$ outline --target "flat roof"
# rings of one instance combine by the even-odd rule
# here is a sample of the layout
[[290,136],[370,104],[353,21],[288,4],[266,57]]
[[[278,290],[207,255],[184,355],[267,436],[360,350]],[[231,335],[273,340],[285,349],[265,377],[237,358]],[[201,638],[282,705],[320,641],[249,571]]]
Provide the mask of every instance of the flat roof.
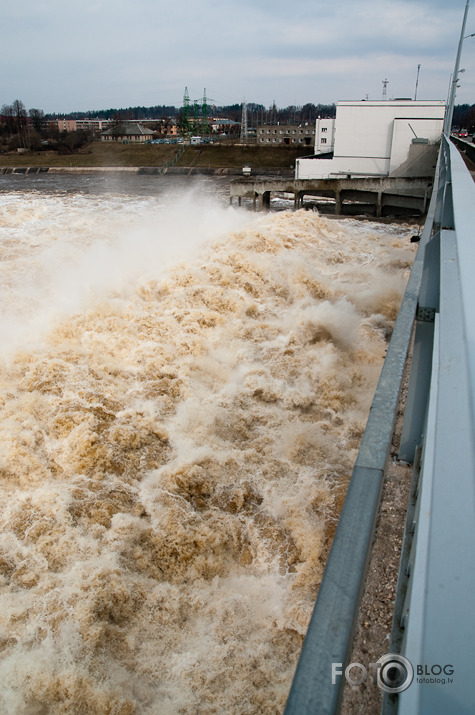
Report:
[[384,106],[396,105],[399,106],[405,105],[416,106],[438,106],[446,104],[445,100],[422,100],[400,99],[392,99],[390,100],[342,100],[338,101],[337,105],[355,105]]

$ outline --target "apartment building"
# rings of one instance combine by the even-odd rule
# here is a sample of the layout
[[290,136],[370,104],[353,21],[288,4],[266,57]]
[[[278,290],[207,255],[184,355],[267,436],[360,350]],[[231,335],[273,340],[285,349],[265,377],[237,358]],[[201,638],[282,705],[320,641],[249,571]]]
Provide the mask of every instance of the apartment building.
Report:
[[76,120],[64,119],[56,119],[49,123],[50,126],[55,126],[61,132],[65,131],[68,132],[76,131],[77,127]]
[[76,126],[77,130],[89,131],[95,134],[98,134],[107,129],[113,120],[109,119],[101,119],[96,118],[92,119],[80,119],[76,120]]
[[279,144],[286,145],[298,145],[313,146],[315,139],[315,125],[308,123],[297,125],[284,124],[268,125],[262,125],[257,128],[257,138],[258,144],[273,145]]
[[113,120],[103,119],[71,119],[57,118],[59,119],[49,120],[45,123],[45,127],[52,129],[56,129],[60,132],[66,131],[67,132],[79,131],[80,130],[92,132],[94,134],[99,134],[107,128]]

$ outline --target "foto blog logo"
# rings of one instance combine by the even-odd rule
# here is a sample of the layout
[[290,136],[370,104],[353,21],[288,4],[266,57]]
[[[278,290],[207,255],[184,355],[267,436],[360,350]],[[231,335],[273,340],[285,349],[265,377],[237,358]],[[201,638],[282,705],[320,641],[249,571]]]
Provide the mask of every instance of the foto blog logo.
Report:
[[[412,665],[408,659],[401,655],[395,654],[387,654],[378,659],[378,661],[369,664],[369,675],[379,688],[385,692],[394,694],[402,692],[408,688],[413,681],[414,675],[414,670]],[[356,686],[365,682],[368,676],[368,670],[362,663],[354,662],[348,665],[343,672],[343,663],[332,663],[332,684],[336,684],[336,678],[343,675],[349,685]]]

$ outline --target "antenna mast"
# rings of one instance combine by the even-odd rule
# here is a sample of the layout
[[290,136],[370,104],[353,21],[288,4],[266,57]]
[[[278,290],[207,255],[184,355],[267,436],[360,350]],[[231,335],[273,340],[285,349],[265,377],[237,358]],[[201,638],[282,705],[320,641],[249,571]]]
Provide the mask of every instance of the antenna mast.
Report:
[[208,100],[206,94],[206,87],[203,92],[202,105],[202,132],[209,135],[210,129],[208,118],[208,113],[209,107]]
[[418,99],[417,98],[418,85],[419,79],[419,75],[421,64],[418,64],[417,69],[417,75],[416,80],[415,93],[414,100]]
[[243,142],[247,143],[248,133],[248,125],[247,108],[247,104],[245,99],[242,104],[242,108],[241,131],[241,135],[240,137]]
[[387,98],[387,86],[389,82],[390,81],[386,79],[382,81],[383,87],[382,96],[382,100],[386,100]]

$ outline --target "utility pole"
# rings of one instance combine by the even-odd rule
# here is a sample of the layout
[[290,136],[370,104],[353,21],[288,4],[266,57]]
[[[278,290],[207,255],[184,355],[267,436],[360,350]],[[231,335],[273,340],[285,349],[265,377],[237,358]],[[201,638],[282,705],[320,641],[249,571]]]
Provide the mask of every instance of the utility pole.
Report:
[[451,130],[454,107],[455,99],[458,77],[460,72],[459,68],[463,42],[465,38],[465,29],[469,6],[469,0],[467,0],[466,3],[458,47],[453,75],[452,76],[451,86],[448,104],[446,109],[444,125],[444,134],[448,139]]

